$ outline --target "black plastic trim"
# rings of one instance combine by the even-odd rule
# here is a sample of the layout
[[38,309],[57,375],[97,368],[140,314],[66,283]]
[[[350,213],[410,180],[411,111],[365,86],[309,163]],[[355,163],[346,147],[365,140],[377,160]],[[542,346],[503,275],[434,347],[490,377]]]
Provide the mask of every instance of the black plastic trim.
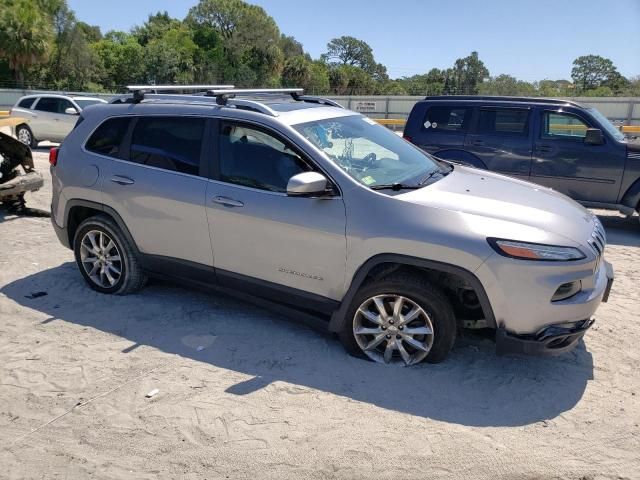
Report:
[[346,318],[346,312],[358,290],[374,267],[381,264],[387,263],[424,268],[437,271],[454,274],[462,278],[473,288],[477,295],[488,325],[491,329],[497,327],[495,316],[486,292],[479,279],[471,272],[465,269],[451,264],[398,254],[387,253],[374,256],[361,265],[353,277],[350,287],[343,298],[339,308],[332,314],[329,326],[329,331],[336,332],[341,330]]
[[593,318],[575,322],[573,327],[563,327],[551,325],[532,335],[518,335],[510,333],[501,327],[496,332],[496,353],[499,355],[522,355],[545,356],[554,356],[562,354],[575,348],[580,340],[594,323]]

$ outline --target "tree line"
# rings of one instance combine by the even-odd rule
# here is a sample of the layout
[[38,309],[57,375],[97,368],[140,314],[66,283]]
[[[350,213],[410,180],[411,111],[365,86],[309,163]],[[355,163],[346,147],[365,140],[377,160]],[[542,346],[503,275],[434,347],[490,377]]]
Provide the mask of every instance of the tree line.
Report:
[[320,58],[313,59],[295,38],[281,33],[275,21],[263,8],[237,0],[199,0],[182,20],[173,18],[166,12],[151,14],[143,25],[132,28],[129,32],[115,31],[102,32],[99,26],[93,26],[79,20],[64,0],[0,0],[0,87],[41,88],[75,91],[116,92],[133,83],[172,84],[206,83],[211,84],[232,84],[245,87],[279,87],[298,86],[313,94],[362,95],[421,95],[466,94],[548,96],[608,96],[617,95],[640,96],[640,77],[628,79],[621,75],[611,60],[595,55],[581,56],[574,60],[570,80],[546,80],[527,82],[506,74],[492,76],[475,50],[446,69],[434,68],[423,74],[391,79],[385,66],[376,61],[372,48],[363,40],[348,36],[331,39]]

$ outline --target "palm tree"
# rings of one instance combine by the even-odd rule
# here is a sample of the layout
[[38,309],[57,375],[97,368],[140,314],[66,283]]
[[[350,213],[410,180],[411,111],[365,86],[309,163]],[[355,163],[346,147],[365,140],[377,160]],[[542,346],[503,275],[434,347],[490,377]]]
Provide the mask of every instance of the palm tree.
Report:
[[18,86],[23,87],[25,72],[29,67],[45,59],[49,53],[52,37],[52,26],[46,12],[39,10],[37,2],[30,0],[0,0],[4,4],[0,12],[0,57],[7,60]]

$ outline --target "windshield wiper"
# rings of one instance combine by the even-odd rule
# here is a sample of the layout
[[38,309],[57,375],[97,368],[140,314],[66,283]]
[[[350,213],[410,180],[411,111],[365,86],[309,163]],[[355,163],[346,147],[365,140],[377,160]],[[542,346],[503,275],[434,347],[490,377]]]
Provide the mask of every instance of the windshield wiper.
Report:
[[374,185],[370,187],[373,190],[382,190],[389,189],[394,191],[398,191],[406,189],[418,189],[422,187],[419,185],[410,185],[399,183],[393,183],[391,184],[382,184]]

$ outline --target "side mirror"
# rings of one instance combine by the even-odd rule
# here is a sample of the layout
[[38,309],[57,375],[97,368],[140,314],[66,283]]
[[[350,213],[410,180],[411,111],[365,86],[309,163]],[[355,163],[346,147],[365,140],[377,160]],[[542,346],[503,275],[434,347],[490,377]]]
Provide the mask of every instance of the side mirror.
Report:
[[325,176],[317,172],[304,172],[291,177],[287,185],[287,194],[291,196],[318,196],[323,195],[326,193],[328,182]]
[[70,107],[65,109],[65,114],[70,115],[77,115],[78,113],[78,112],[74,107]]
[[596,128],[589,128],[586,130],[586,134],[584,138],[584,143],[590,145],[600,145],[604,144],[604,138],[603,134],[601,130]]

